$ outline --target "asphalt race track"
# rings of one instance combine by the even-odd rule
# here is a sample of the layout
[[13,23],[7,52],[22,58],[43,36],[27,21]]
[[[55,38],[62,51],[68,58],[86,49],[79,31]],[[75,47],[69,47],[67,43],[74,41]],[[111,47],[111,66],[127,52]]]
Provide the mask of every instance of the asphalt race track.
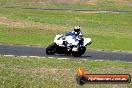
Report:
[[103,51],[87,50],[87,51],[83,56],[75,58],[75,57],[63,55],[57,55],[59,54],[51,55],[46,55],[45,49],[44,47],[34,46],[30,46],[14,45],[10,45],[0,44],[0,55],[8,55],[23,56],[32,56],[47,57],[51,57],[64,58],[79,59],[88,59],[93,60],[91,59],[96,60],[118,60],[123,61],[132,62],[132,53],[124,52],[119,52]]

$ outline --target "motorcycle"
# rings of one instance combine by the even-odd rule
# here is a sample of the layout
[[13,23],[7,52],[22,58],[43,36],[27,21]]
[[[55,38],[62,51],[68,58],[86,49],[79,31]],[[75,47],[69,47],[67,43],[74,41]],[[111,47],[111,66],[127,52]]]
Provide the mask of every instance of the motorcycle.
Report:
[[54,43],[53,43],[46,48],[46,54],[51,55],[56,53],[59,54],[71,55],[75,57],[78,57],[84,54],[86,50],[86,46],[91,44],[92,43],[91,38],[84,38],[81,36],[76,37],[71,35],[70,36],[66,36],[62,34],[60,35],[56,35],[55,40],[54,38]]

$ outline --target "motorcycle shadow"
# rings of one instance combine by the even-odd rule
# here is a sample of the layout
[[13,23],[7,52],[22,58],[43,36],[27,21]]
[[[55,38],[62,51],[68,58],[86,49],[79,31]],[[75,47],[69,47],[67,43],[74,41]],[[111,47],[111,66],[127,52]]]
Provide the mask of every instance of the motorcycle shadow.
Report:
[[80,56],[83,57],[89,57],[89,58],[93,56],[86,55],[84,56]]
[[75,59],[79,58],[77,59],[82,58],[91,58],[93,56],[87,55],[83,55],[79,57],[75,57],[71,55],[59,54],[55,54],[59,57],[66,57]]

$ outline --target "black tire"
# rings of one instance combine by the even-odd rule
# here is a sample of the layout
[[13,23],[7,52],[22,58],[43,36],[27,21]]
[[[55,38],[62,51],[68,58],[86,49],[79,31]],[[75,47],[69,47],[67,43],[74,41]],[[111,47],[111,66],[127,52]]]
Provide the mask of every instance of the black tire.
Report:
[[82,76],[77,76],[76,80],[79,85],[84,85],[85,84],[87,80],[86,77]]
[[72,51],[72,55],[75,57],[80,57],[81,55],[82,54],[76,51]]
[[50,55],[55,54],[56,48],[57,45],[54,43],[50,45],[46,48],[46,54]]
[[81,47],[77,50],[79,51],[72,51],[72,55],[75,57],[79,57],[85,53],[86,49],[86,47]]
[[80,50],[82,56],[85,52],[86,50],[86,49],[85,45],[84,47],[81,47],[81,52]]

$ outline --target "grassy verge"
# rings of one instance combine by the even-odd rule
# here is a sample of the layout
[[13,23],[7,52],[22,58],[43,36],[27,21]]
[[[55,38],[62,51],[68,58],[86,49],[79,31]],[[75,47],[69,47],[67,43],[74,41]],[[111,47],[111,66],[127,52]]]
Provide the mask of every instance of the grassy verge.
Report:
[[87,9],[92,10],[90,9],[95,10],[93,9],[98,10],[131,10],[132,6],[131,5],[132,1],[130,0],[69,0],[71,1],[67,0],[36,0],[38,1],[34,0],[9,0],[11,1],[7,0],[0,0],[0,6],[2,7],[6,7],[6,6],[8,7],[13,6],[20,7],[24,8],[22,7],[31,8],[68,8],[72,9],[70,8],[77,9]]
[[130,63],[123,62],[119,61],[105,61],[101,62],[90,60],[86,61],[78,60],[65,60],[49,59],[45,59],[29,58],[25,58],[9,57],[5,57],[1,56],[0,59],[0,87],[3,88],[17,88],[15,87],[21,88],[19,87],[28,88],[70,88],[90,88],[88,87],[97,88],[103,88],[101,87],[110,88],[131,88],[132,86],[132,84],[92,84],[81,86],[80,86],[77,84],[75,78],[77,69],[81,63],[84,68],[86,68],[87,72],[87,73],[100,74],[122,74],[128,74],[132,75],[132,64]]
[[[28,28],[28,30],[23,28],[15,28],[3,26],[0,26],[0,37],[1,35],[0,40],[1,43],[9,44],[11,43],[15,44],[19,44],[26,45],[24,44],[34,45],[38,45],[45,46],[49,44],[49,42],[52,43],[53,41],[53,37],[54,39],[55,34],[51,33],[47,31],[47,32],[43,30],[38,30],[35,28]],[[47,36],[49,37],[46,37]]]
[[131,20],[132,18],[131,13],[85,13],[73,12],[53,11],[47,11],[33,10],[13,9],[8,9],[0,8],[0,37],[0,42],[3,43],[9,43],[22,44],[41,45],[47,46],[48,45],[53,41],[55,35],[63,33],[74,30],[73,29],[74,25],[79,24],[82,26],[82,30],[84,33],[84,37],[91,37],[93,41],[93,43],[89,48],[99,49],[118,50],[131,51],[132,49],[131,44],[132,46],[132,39]]

